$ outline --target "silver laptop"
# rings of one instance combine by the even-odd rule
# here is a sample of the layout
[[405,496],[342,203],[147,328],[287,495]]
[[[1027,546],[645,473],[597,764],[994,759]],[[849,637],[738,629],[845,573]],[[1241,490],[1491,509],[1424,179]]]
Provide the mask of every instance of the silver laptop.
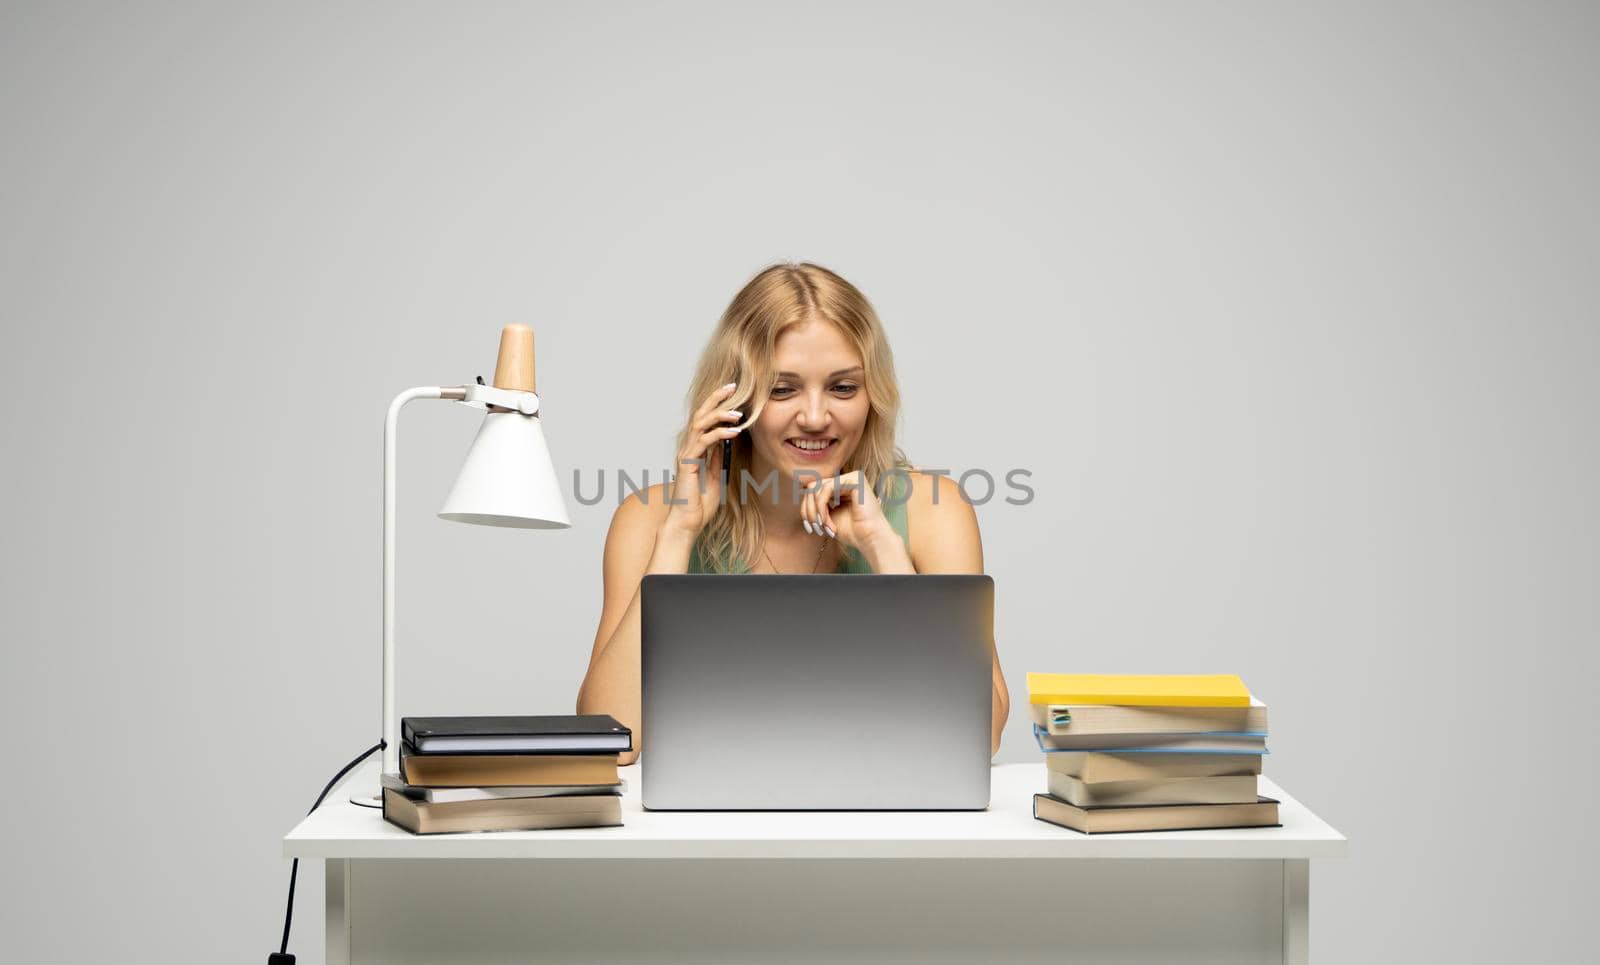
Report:
[[641,755],[643,806],[653,810],[984,809],[989,801],[994,582],[986,575],[707,575],[654,574],[641,581],[643,708]]

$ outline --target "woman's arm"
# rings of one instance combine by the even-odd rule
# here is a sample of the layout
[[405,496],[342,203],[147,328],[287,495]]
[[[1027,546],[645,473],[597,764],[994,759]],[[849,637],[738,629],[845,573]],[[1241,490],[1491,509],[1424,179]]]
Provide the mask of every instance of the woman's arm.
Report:
[[577,713],[609,713],[632,730],[634,751],[620,756],[619,764],[634,764],[642,747],[641,640],[639,588],[644,575],[651,573],[686,573],[694,541],[721,501],[721,447],[717,445],[743,431],[726,423],[741,420],[742,412],[718,408],[738,387],[732,382],[711,392],[695,410],[681,437],[684,441],[676,457],[672,499],[668,500],[666,484],[653,486],[624,500],[614,515],[604,550],[604,595],[601,618],[586,675],[577,698]]
[[[906,506],[912,565],[916,573],[984,573],[981,536],[973,507],[963,498],[958,485],[949,478],[913,473],[911,495]],[[1009,696],[996,648],[993,659],[991,686],[992,706],[991,755],[997,754],[1009,710]]]
[[588,669],[577,698],[578,714],[609,713],[632,730],[634,751],[620,755],[619,764],[634,764],[642,746],[641,719],[640,611],[639,586],[646,573],[686,573],[692,547],[692,538],[661,527],[666,495],[660,485],[625,499],[614,515],[604,549],[604,596],[602,612]]

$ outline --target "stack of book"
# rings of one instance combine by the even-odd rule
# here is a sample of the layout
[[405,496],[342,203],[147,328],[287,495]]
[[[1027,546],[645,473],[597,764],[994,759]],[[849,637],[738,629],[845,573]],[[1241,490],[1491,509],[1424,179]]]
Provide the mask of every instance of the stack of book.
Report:
[[1278,801],[1258,795],[1257,780],[1266,751],[1267,708],[1251,695],[1238,676],[1119,676],[1028,673],[1029,702],[1034,734],[1047,763],[1048,793],[1034,795],[1035,818],[1085,833],[1279,826]]
[[631,732],[608,714],[547,717],[467,717],[403,718],[399,774],[383,774],[383,818],[416,834],[620,826],[622,782],[618,770],[618,754],[632,749]]

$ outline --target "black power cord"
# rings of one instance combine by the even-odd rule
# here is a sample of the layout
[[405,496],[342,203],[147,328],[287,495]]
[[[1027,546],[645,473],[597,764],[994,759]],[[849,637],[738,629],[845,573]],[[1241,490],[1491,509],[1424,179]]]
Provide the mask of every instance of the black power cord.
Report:
[[[287,952],[291,926],[298,866],[298,858],[294,858],[292,864],[283,934],[279,952],[269,954],[268,965],[295,965],[295,956]],[[316,810],[333,788],[343,777],[364,760],[387,746],[385,741],[380,740],[377,744],[363,752],[347,764],[331,779],[318,796],[308,815]]]

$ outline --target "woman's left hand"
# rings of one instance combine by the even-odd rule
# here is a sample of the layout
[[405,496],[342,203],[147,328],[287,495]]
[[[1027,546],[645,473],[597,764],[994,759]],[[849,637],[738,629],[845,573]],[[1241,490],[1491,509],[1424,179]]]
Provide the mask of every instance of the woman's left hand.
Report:
[[822,479],[804,492],[800,506],[803,523],[810,531],[835,538],[844,545],[855,549],[870,559],[874,551],[885,546],[891,541],[900,546],[900,540],[885,517],[880,503],[861,471],[856,471]]

